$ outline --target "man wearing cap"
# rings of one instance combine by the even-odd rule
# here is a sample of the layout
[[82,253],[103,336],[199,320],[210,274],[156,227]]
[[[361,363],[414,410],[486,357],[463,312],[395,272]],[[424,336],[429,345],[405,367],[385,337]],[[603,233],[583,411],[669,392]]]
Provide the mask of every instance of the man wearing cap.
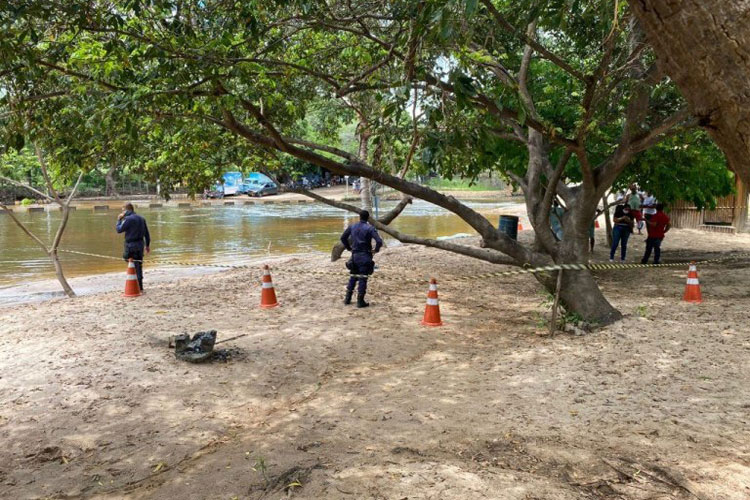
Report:
[[132,258],[134,260],[139,288],[143,291],[143,281],[142,262],[144,254],[144,247],[146,253],[150,253],[150,234],[145,219],[141,216],[135,213],[133,203],[126,203],[123,208],[123,212],[118,215],[118,221],[116,225],[116,229],[117,233],[125,233],[125,237],[123,257],[126,261]]
[[[348,283],[344,304],[350,305],[355,287],[358,281],[357,308],[369,307],[369,303],[364,300],[367,288],[367,276],[372,274],[374,270],[373,254],[378,252],[384,243],[374,227],[368,223],[370,213],[364,209],[360,214],[360,221],[351,225],[345,230],[340,239],[346,249],[352,252],[352,258],[346,263],[351,275],[360,275],[360,277],[351,276]],[[376,244],[373,251],[372,247],[372,239]]]
[[648,237],[646,240],[646,248],[645,253],[641,261],[642,264],[647,264],[653,250],[654,253],[654,264],[659,264],[661,255],[661,245],[666,233],[670,230],[670,218],[664,212],[664,205],[658,202],[655,206],[656,212],[652,215],[647,222],[647,229]]

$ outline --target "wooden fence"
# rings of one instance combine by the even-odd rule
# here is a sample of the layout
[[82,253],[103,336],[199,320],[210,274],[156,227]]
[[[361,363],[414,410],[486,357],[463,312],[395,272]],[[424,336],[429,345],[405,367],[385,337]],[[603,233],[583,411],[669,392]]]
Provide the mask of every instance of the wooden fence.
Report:
[[748,189],[742,182],[738,180],[735,187],[737,193],[718,199],[715,209],[700,210],[690,202],[680,201],[673,204],[670,213],[673,226],[680,228],[701,228],[705,229],[722,228],[733,231],[742,231],[747,228],[748,212]]

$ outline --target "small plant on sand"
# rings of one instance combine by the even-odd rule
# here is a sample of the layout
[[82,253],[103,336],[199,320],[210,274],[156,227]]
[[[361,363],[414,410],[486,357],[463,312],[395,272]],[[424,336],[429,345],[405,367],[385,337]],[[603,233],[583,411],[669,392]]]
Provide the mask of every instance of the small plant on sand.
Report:
[[636,315],[640,317],[647,318],[648,316],[648,309],[646,305],[639,305],[636,309],[635,311]]
[[536,312],[535,311],[534,316],[536,323],[537,328],[541,329],[545,329],[547,328],[549,323],[549,319],[546,317],[544,313]]
[[[557,319],[557,329],[565,332],[567,324],[583,330],[588,330],[597,325],[593,323],[587,323],[579,313],[567,311],[561,303],[560,308],[560,313]],[[542,299],[539,305],[547,311],[551,311],[554,303],[554,295],[550,293],[542,293]],[[549,324],[548,313],[535,312],[535,317],[538,328],[548,328]]]
[[565,324],[571,324],[575,326],[580,326],[584,323],[584,319],[580,314],[563,310],[561,317],[563,324],[563,329]]
[[266,487],[268,487],[270,481],[267,472],[267,465],[265,459],[262,457],[257,457],[255,464],[252,468],[253,471],[260,473],[264,480]]

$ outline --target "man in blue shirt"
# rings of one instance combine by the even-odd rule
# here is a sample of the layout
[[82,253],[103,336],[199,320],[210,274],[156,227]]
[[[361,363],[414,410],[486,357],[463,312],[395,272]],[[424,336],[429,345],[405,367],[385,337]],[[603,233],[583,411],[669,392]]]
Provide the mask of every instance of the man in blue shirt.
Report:
[[[369,212],[364,209],[360,214],[360,221],[348,227],[341,236],[341,241],[347,250],[352,251],[352,258],[346,263],[351,275],[361,275],[365,277],[350,277],[348,284],[344,304],[351,304],[352,297],[355,286],[358,281],[357,307],[362,308],[370,305],[364,300],[367,288],[367,276],[373,274],[374,268],[373,253],[377,253],[384,243],[373,225],[368,224]],[[374,251],[371,244],[373,239],[376,243]]]
[[143,281],[142,262],[144,254],[144,246],[146,254],[150,252],[150,234],[145,219],[134,212],[134,206],[130,203],[126,203],[123,208],[123,212],[118,215],[118,221],[116,225],[116,229],[117,233],[125,233],[124,251],[123,256],[124,260],[134,259],[139,287],[143,291]]

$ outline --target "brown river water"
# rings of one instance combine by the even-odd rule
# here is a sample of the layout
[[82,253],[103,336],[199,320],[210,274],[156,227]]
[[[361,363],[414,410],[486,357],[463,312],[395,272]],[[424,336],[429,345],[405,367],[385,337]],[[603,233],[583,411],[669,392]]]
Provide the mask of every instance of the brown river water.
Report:
[[[138,209],[139,213],[147,219],[152,239],[150,260],[170,260],[203,263],[240,263],[261,257],[316,252],[328,252],[339,237],[347,221],[354,220],[350,214],[321,204],[270,204],[235,207],[211,207]],[[18,228],[8,216],[0,215],[0,304],[23,302],[23,286],[54,278],[54,271],[49,261],[36,244]],[[96,211],[80,209],[72,213],[60,248],[117,257],[122,255],[122,236],[114,230],[118,210]],[[424,237],[446,237],[475,234],[471,227],[454,215],[426,202],[416,201],[394,222],[394,227],[402,231]],[[66,275],[71,278],[124,271],[123,261],[60,253]],[[28,227],[45,241],[51,241],[61,216],[59,212],[17,213],[17,215]],[[477,202],[468,204],[495,222],[501,210],[515,211],[519,204],[514,202]],[[380,209],[387,212],[396,202],[384,202]],[[147,264],[152,270],[156,264]]]

